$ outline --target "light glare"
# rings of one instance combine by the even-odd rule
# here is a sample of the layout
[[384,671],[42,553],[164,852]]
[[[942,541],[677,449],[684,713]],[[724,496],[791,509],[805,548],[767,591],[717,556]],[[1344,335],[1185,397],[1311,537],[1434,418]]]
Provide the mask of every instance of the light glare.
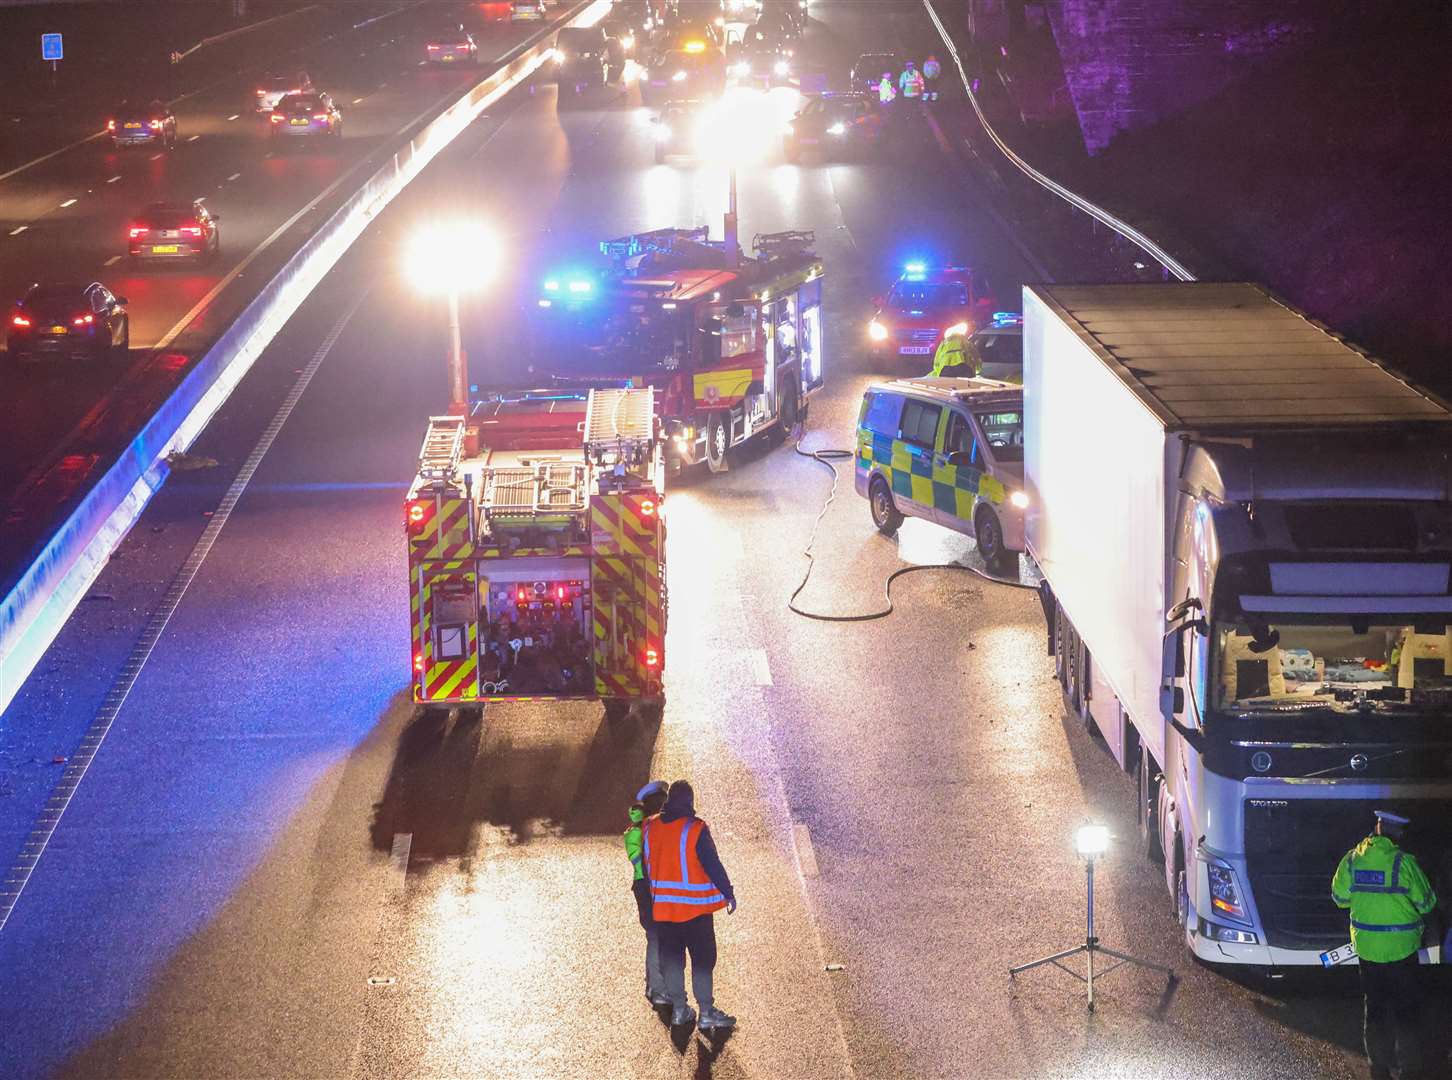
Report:
[[428,225],[418,230],[409,242],[407,258],[407,274],[416,289],[433,294],[474,291],[485,286],[493,276],[499,257],[499,250],[493,234],[482,225],[470,222]]
[[1083,856],[1095,856],[1103,854],[1107,849],[1110,839],[1110,835],[1107,826],[1096,824],[1087,824],[1080,827],[1077,832],[1075,842],[1077,852]]

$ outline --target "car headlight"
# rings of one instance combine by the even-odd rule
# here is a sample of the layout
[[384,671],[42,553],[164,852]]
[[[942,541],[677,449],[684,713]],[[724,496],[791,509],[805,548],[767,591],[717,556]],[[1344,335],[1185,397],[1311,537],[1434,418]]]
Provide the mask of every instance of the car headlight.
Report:
[[784,60],[779,60],[774,63],[773,70],[778,77],[784,77],[788,75],[790,70],[789,64]]
[[947,328],[944,332],[944,336],[948,337],[956,335],[966,335],[968,331],[968,324],[965,322],[959,322]]
[[875,318],[869,324],[868,330],[870,339],[874,341],[883,341],[887,339],[888,335],[888,328]]
[[635,40],[633,35],[628,34],[623,36],[620,40],[622,47],[627,50],[633,49],[635,44]]
[[845,122],[839,121],[832,124],[827,130],[830,135],[839,136],[846,134],[847,129]]
[[1238,885],[1232,868],[1207,863],[1208,877],[1213,909],[1219,912],[1241,920],[1246,918],[1244,909],[1238,893]]
[[1017,509],[1026,509],[1030,501],[1028,495],[1019,489],[1011,492],[1009,499],[1010,504]]
[[671,81],[676,82],[683,82],[687,77],[687,73],[683,70],[677,70],[671,77]]

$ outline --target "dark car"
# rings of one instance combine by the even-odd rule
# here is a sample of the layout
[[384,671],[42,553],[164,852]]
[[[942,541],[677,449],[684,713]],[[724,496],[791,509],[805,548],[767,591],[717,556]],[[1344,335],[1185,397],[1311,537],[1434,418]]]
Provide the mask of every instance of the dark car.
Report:
[[766,37],[757,38],[749,35],[745,41],[731,50],[728,74],[733,81],[739,84],[770,87],[791,84],[797,72],[795,50]]
[[128,252],[132,263],[151,259],[166,260],[187,259],[206,260],[216,257],[220,252],[219,218],[211,214],[200,199],[189,204],[176,202],[157,202],[144,207],[128,227]]
[[148,103],[136,103],[128,100],[121,103],[107,124],[107,130],[115,147],[160,145],[164,150],[175,146],[177,139],[177,120],[170,107],[160,100],[154,100]]
[[561,87],[570,87],[576,92],[605,85],[611,74],[609,43],[604,30],[599,25],[591,27],[567,27],[559,31],[553,53],[554,76]]
[[806,153],[816,153],[825,159],[838,158],[867,151],[879,144],[884,129],[884,117],[875,94],[846,92],[822,94],[806,100],[789,124],[784,138],[783,151],[787,161],[799,161]]
[[286,95],[310,92],[313,88],[311,79],[305,70],[291,73],[269,72],[259,80],[255,92],[255,111],[260,114],[269,114]]
[[974,332],[965,343],[965,350],[968,356],[977,366],[977,373],[983,377],[1013,383],[1023,383],[1022,339],[1023,319],[1021,314],[1013,312],[994,312],[990,324]]
[[610,53],[613,63],[618,55],[621,68],[623,69],[624,61],[635,56],[639,41],[638,28],[630,19],[617,15],[613,15],[603,20],[600,25],[610,43]]
[[655,159],[657,164],[663,164],[671,156],[695,157],[698,153],[698,145],[701,103],[692,100],[670,101],[663,107],[660,116],[653,118],[655,142]]
[[329,137],[339,138],[342,134],[342,116],[329,94],[313,92],[285,96],[271,114],[269,127],[273,138],[315,139]]
[[903,68],[903,61],[894,53],[868,53],[861,55],[853,65],[850,75],[851,88],[858,91],[875,93],[884,73],[889,74],[896,90],[897,80]]
[[8,348],[11,359],[24,360],[42,356],[79,357],[100,360],[112,357],[125,359],[129,348],[129,320],[124,307],[127,298],[114,296],[102,283],[94,282],[88,285],[77,283],[33,284],[16,306],[9,322]]
[[647,105],[674,100],[700,99],[719,94],[725,87],[725,61],[719,50],[704,52],[693,52],[670,50],[658,55],[647,70],[640,84],[643,103]]
[[459,23],[450,23],[438,28],[425,38],[423,59],[427,64],[479,63],[478,47],[475,38]]

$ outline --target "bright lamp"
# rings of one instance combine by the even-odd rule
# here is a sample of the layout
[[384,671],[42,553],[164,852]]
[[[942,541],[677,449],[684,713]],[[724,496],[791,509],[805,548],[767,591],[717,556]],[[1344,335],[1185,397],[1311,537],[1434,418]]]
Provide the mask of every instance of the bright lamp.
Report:
[[1085,824],[1077,830],[1075,838],[1075,846],[1077,851],[1081,856],[1090,857],[1101,855],[1106,851],[1110,840],[1110,835],[1107,826],[1096,824]]
[[409,279],[420,291],[435,294],[473,291],[484,287],[494,275],[499,256],[497,241],[492,232],[480,224],[468,222],[434,224],[422,227],[411,237],[408,244],[406,268]]

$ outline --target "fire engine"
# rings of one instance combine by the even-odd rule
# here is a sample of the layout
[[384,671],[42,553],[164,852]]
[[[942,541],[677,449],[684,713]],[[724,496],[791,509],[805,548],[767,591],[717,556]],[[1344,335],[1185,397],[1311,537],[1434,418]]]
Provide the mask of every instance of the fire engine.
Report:
[[662,681],[667,610],[662,446],[653,388],[592,389],[585,393],[531,392],[476,402],[465,415],[431,416],[405,509],[411,608],[414,701],[428,710],[523,699],[602,699],[608,719],[623,717],[632,707],[641,715],[658,717],[664,704]]
[[729,450],[764,431],[781,438],[806,414],[809,397],[823,385],[822,262],[813,252],[814,234],[807,230],[760,234],[753,239],[754,258],[740,254],[730,229],[727,241],[710,241],[707,227],[692,229],[666,228],[605,241],[599,247],[611,263],[607,271],[555,275],[544,281],[532,322],[530,371],[561,386],[650,386],[656,389],[669,465],[688,466],[704,460],[713,472],[725,471]]

